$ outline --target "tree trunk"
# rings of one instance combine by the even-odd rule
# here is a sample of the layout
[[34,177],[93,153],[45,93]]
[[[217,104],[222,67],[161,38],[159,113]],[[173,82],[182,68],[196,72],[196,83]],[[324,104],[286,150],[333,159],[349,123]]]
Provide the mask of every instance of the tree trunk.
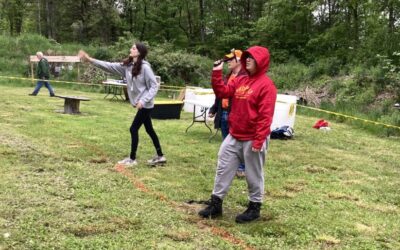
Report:
[[188,26],[189,42],[191,44],[193,44],[193,28],[191,12],[188,2],[186,2],[186,6],[187,18]]
[[37,0],[37,8],[38,18],[37,22],[38,28],[38,32],[41,36],[41,9],[40,0]]
[[25,13],[25,8],[24,6],[25,4],[23,0],[17,0],[15,3],[13,14],[14,24],[15,31],[18,36],[22,31],[23,21],[23,20]]
[[147,1],[144,1],[144,16],[142,26],[140,37],[140,40],[143,41],[145,36],[146,27],[147,23],[146,21],[147,17]]
[[353,23],[353,31],[354,47],[356,48],[358,46],[359,42],[359,18],[358,7],[358,3],[356,0],[353,6],[352,7]]
[[200,38],[202,43],[204,43],[205,39],[205,28],[204,11],[204,0],[199,0],[200,17]]
[[389,34],[393,34],[395,30],[395,15],[394,10],[393,1],[388,1],[388,12],[389,17],[388,22],[388,26]]
[[134,29],[134,17],[136,16],[136,12],[133,7],[134,7],[132,1],[133,0],[130,0],[129,3],[129,30],[133,35]]
[[80,5],[80,19],[82,22],[81,28],[79,31],[79,37],[80,41],[82,41],[87,38],[86,33],[87,32],[86,25],[86,18],[88,7],[88,2],[87,4],[86,0],[81,0]]
[[53,24],[52,26],[53,20],[52,20],[54,8],[53,7],[53,1],[51,0],[47,0],[45,1],[46,7],[46,23],[47,37],[50,38],[54,38],[53,29]]

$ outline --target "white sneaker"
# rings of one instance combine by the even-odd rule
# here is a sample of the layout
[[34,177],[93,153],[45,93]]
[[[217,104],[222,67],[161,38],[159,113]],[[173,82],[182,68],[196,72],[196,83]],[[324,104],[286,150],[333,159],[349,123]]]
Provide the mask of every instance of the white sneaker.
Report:
[[159,165],[161,165],[166,163],[167,161],[165,157],[163,156],[159,156],[157,155],[151,159],[147,161],[148,164],[153,166],[161,164]]
[[136,160],[133,160],[129,157],[126,158],[120,161],[118,161],[118,164],[121,164],[127,166],[133,166],[138,164]]

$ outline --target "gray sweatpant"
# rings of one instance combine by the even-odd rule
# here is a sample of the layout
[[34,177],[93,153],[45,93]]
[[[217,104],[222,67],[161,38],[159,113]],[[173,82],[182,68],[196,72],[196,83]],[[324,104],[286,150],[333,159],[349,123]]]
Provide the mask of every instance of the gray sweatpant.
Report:
[[237,167],[240,163],[244,163],[246,167],[245,172],[246,179],[248,186],[249,200],[253,202],[262,202],[264,193],[264,175],[263,168],[265,161],[269,138],[264,143],[260,152],[252,152],[252,141],[238,141],[229,134],[224,140],[220,147],[218,155],[218,164],[216,172],[214,187],[212,194],[217,196],[222,199],[223,199],[228,192],[233,179],[236,173]]

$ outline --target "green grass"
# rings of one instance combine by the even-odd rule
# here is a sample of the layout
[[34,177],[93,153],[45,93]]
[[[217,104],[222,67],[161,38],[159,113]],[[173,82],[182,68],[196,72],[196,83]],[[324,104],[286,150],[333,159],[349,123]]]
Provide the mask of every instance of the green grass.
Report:
[[200,207],[185,205],[185,201],[208,199],[213,186],[217,154],[220,143],[220,136],[208,143],[209,132],[202,124],[195,124],[186,135],[185,130],[191,120],[191,114],[183,112],[180,120],[152,120],[169,163],[165,167],[149,168],[143,163],[156,153],[145,130],[141,128],[138,155],[139,165],[121,173],[114,169],[115,162],[128,155],[130,144],[129,127],[135,112],[128,103],[103,100],[103,94],[61,88],[61,84],[56,85],[56,93],[91,97],[91,101],[81,103],[82,115],[72,116],[59,113],[63,108],[63,99],[48,97],[47,89],[43,88],[37,97],[28,96],[33,87],[2,84],[0,91],[0,249],[240,249],[246,246],[258,249],[400,249],[400,192],[400,142],[398,137],[380,138],[355,127],[332,121],[332,130],[326,133],[311,128],[318,117],[296,115],[295,140],[285,141],[275,140],[271,142],[265,167],[266,193],[260,221],[238,226],[234,221],[236,214],[244,210],[247,202],[246,181],[235,179],[229,193],[224,202],[224,216],[220,219],[209,221],[200,220],[196,214]]

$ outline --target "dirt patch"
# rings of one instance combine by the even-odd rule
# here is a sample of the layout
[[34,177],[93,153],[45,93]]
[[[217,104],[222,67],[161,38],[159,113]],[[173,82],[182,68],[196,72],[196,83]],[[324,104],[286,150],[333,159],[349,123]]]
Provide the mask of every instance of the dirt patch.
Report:
[[108,162],[108,158],[104,156],[102,156],[102,157],[90,159],[89,162],[92,163],[100,164],[101,163],[106,163]]
[[190,241],[192,238],[192,236],[190,232],[186,231],[175,231],[173,232],[169,232],[165,234],[165,236],[175,241],[182,242],[186,241]]
[[284,92],[288,94],[297,96],[299,99],[299,104],[315,106],[315,107],[319,107],[322,101],[328,101],[334,103],[337,99],[333,96],[329,95],[329,88],[326,86],[320,89],[307,86],[305,88],[292,91],[286,91]]
[[377,230],[374,227],[366,225],[362,223],[355,223],[355,227],[359,232],[366,233],[371,234],[369,233],[373,233]]
[[273,190],[268,192],[267,193],[266,191],[265,196],[269,196],[269,197],[285,199],[286,198],[293,198],[297,195],[293,192],[291,192],[282,190]]
[[322,243],[327,247],[329,248],[334,246],[340,244],[341,241],[338,239],[332,236],[326,235],[319,235],[321,236],[317,236],[317,241],[321,242]]
[[307,172],[315,174],[322,173],[324,173],[328,171],[327,169],[321,167],[313,166],[306,166],[305,169]]
[[289,183],[285,185],[284,184],[284,189],[289,192],[299,192],[303,190],[307,184],[307,182],[302,181],[298,182]]
[[329,193],[328,196],[329,198],[339,200],[344,200],[355,201],[359,201],[359,198],[354,196],[349,195],[337,192],[331,192],[333,193]]
[[363,208],[370,210],[375,211],[386,213],[397,213],[399,209],[398,208],[397,206],[388,204],[387,205],[381,204],[368,204],[360,201],[356,203],[357,206]]
[[397,99],[397,95],[395,93],[391,92],[384,92],[379,94],[378,94],[373,102],[367,106],[366,110],[372,110],[377,109],[382,106],[382,103],[388,100],[395,100]]

